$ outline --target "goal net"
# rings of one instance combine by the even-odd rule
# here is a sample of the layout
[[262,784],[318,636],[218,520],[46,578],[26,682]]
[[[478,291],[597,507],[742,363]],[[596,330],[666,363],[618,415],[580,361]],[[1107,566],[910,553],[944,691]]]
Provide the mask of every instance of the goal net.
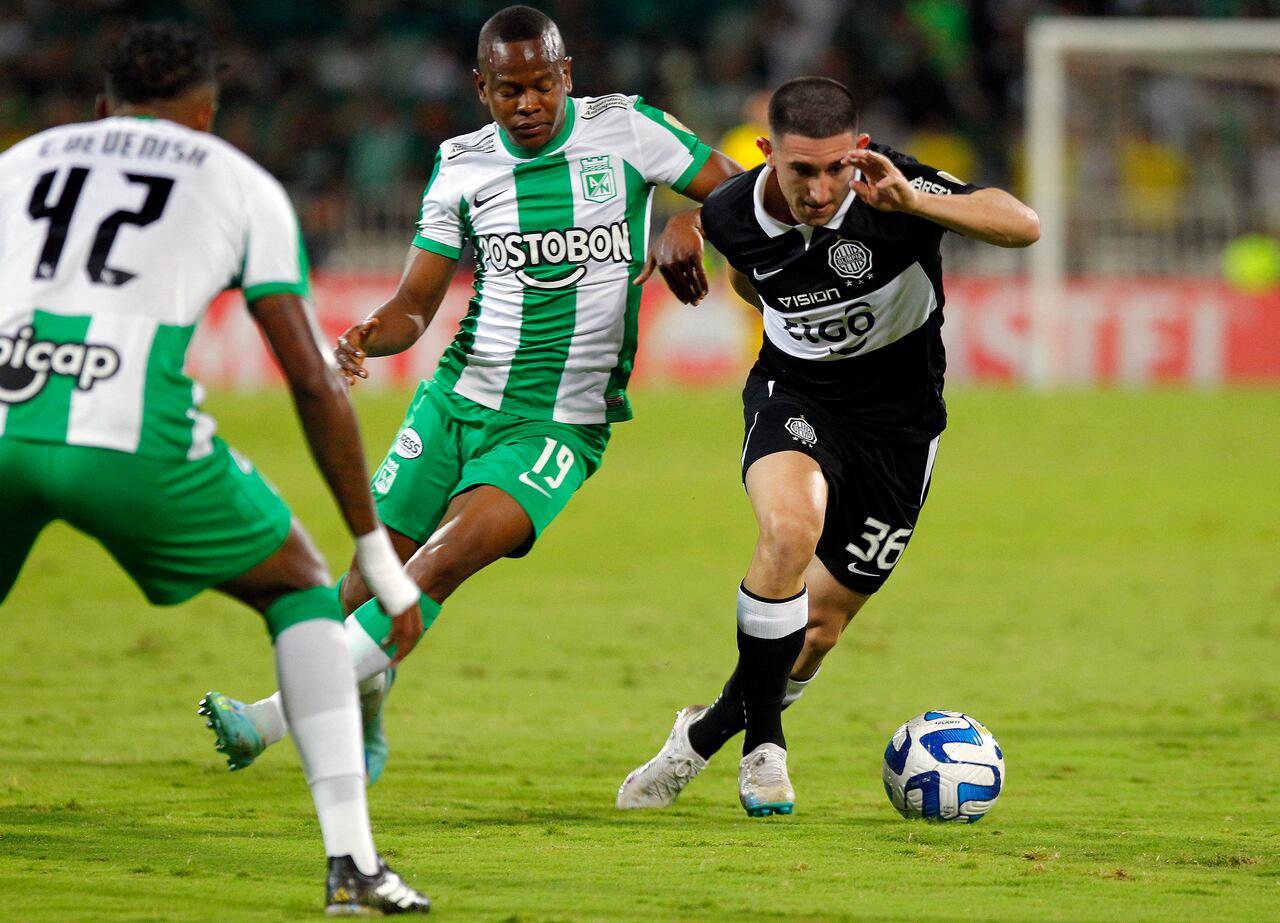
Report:
[[[1041,217],[1042,239],[1030,252],[1031,286],[1028,380],[1041,386],[1090,377],[1072,364],[1069,324],[1079,280],[1094,285],[1145,281],[1149,301],[1164,287],[1219,283],[1226,250],[1249,233],[1280,234],[1280,20],[1160,20],[1051,18],[1034,21],[1028,32],[1025,158],[1028,198]],[[1212,347],[1192,342],[1191,350]]]

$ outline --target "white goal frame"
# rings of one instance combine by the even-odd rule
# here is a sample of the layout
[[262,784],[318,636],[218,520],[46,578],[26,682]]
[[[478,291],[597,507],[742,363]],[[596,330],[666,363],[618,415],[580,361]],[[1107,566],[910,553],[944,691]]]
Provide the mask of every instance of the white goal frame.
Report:
[[1031,21],[1027,32],[1025,141],[1029,199],[1041,219],[1041,239],[1030,251],[1030,329],[1027,380],[1033,387],[1046,388],[1060,383],[1063,372],[1055,341],[1064,311],[1066,228],[1065,162],[1067,89],[1065,75],[1065,57],[1072,52],[1157,55],[1193,52],[1280,52],[1280,19],[1211,20],[1199,19],[1137,19],[1045,17]]

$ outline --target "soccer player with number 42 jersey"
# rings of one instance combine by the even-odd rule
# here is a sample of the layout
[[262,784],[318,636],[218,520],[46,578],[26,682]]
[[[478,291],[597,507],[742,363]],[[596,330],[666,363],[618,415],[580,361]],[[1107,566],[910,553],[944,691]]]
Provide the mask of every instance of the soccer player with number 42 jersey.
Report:
[[183,371],[188,344],[209,302],[226,287],[239,288],[285,372],[313,454],[356,540],[357,556],[374,592],[397,617],[393,640],[405,655],[422,631],[416,589],[404,573],[374,509],[354,415],[341,378],[321,353],[306,299],[309,281],[296,218],[282,186],[241,152],[208,133],[218,104],[213,53],[203,35],[185,27],[157,23],[132,29],[112,51],[98,121],[53,127],[0,153],[0,516],[6,524],[0,544],[0,600],[7,596],[37,535],[57,518],[100,540],[154,604],[173,605],[213,587],[260,611],[272,636],[283,699],[318,813],[328,860],[327,909],[329,913],[426,912],[431,904],[380,861],[367,817],[357,692],[342,625],[343,614],[325,564],[281,498],[250,464],[214,435],[214,421],[200,410],[200,389]]
[[[572,98],[571,64],[556,24],[535,9],[514,5],[495,14],[480,30],[475,85],[494,122],[442,144],[431,171],[406,269],[395,296],[339,339],[338,360],[353,382],[367,377],[366,357],[396,354],[411,347],[432,321],[468,243],[477,257],[473,292],[467,312],[433,379],[422,383],[372,484],[378,510],[421,593],[421,605],[428,627],[449,595],[469,577],[499,558],[524,556],[574,493],[600,465],[612,424],[632,417],[626,389],[636,350],[641,285],[656,265],[668,281],[705,291],[701,235],[686,226],[665,234],[648,256],[650,201],[655,185],[666,185],[698,202],[740,167],[709,148],[678,121],[631,95]],[[369,575],[357,559],[341,584],[348,636],[362,692],[369,781],[376,781],[388,757],[380,710],[393,676],[385,644],[391,624],[370,592]],[[277,695],[249,704],[219,696],[219,740],[235,770],[287,733]]]
[[676,219],[697,223],[731,265],[734,288],[763,312],[765,340],[743,391],[745,433],[741,461],[742,478],[759,527],[756,547],[736,598],[738,663],[714,705],[681,709],[664,747],[623,781],[615,804],[623,809],[667,807],[730,738],[745,730],[739,773],[739,800],[750,816],[792,813],[794,802],[780,712],[799,697],[852,618],[889,577],[910,539],[930,483],[940,433],[944,427],[941,238],[946,229],[1003,247],[1026,247],[1040,236],[1036,213],[1004,190],[976,187],[871,140],[858,130],[856,107],[848,88],[817,77],[792,80],[776,90],[769,104],[769,137],[758,141],[767,163],[717,187],[700,212]]

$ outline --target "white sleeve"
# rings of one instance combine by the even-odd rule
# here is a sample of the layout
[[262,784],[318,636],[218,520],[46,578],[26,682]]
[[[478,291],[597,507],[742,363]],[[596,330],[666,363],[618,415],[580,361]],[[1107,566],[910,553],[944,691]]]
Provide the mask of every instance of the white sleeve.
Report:
[[711,155],[713,150],[677,119],[667,113],[646,104],[642,97],[636,97],[631,114],[633,129],[643,155],[644,177],[651,183],[669,186],[680,193],[696,175]]
[[430,178],[424,191],[413,245],[423,249],[456,260],[460,257],[464,242],[464,236],[459,205],[460,197],[451,193],[449,179],[442,167],[442,155],[438,150]]
[[245,197],[246,229],[242,271],[238,279],[246,301],[274,294],[287,293],[308,296],[310,292],[309,277],[309,264],[298,220],[287,194],[281,184],[264,170],[254,165],[254,169],[242,172]]

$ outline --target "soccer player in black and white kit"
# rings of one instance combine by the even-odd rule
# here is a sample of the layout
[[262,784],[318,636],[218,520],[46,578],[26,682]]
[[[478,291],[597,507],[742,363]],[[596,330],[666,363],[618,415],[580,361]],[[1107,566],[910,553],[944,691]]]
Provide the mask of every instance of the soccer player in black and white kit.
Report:
[[[743,391],[745,426],[741,472],[760,530],[753,556],[737,596],[739,662],[714,705],[683,708],[660,753],[628,776],[618,792],[618,808],[667,807],[724,743],[745,729],[739,784],[740,800],[750,816],[791,813],[795,798],[787,770],[781,710],[799,697],[852,618],[888,578],[909,542],[928,489],[940,433],[946,424],[940,240],[946,229],[1003,247],[1026,247],[1040,236],[1037,214],[1006,191],[974,186],[877,143],[858,131],[854,98],[846,87],[823,77],[792,79],[776,91],[769,105],[769,139],[758,139],[767,163],[723,182],[706,201],[699,220],[706,238],[729,260],[735,289],[763,312],[765,341]],[[697,298],[701,290],[675,292]]]

